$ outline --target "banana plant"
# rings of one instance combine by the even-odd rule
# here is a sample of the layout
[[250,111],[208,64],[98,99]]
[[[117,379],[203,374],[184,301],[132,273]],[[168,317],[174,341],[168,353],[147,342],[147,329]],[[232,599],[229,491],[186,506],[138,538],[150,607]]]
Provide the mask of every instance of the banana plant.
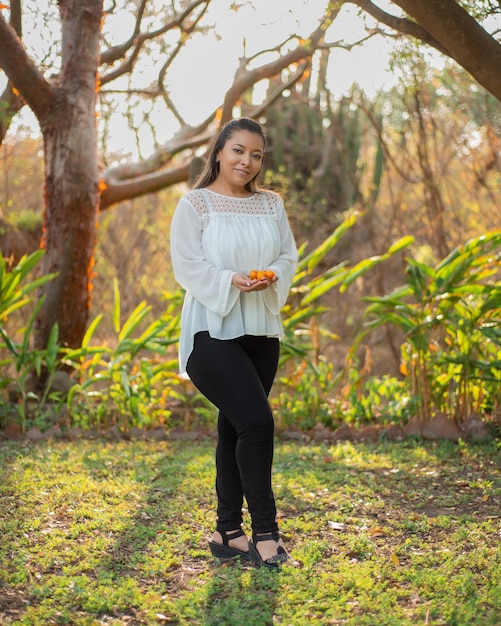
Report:
[[24,282],[30,273],[36,266],[39,262],[44,254],[44,250],[39,250],[28,255],[24,255],[13,268],[9,269],[0,251],[0,323],[4,323],[10,314],[28,304],[31,300],[29,295],[54,278],[57,274],[49,274]]
[[[179,334],[178,298],[172,298],[167,313],[142,328],[152,308],[142,301],[125,321],[121,323],[121,303],[118,282],[114,280],[114,293],[113,324],[116,337],[113,345],[102,344],[90,345],[104,314],[99,314],[90,324],[79,348],[65,350],[64,363],[75,370],[80,381],[71,389],[68,399],[69,412],[78,419],[82,419],[80,413],[92,412],[98,418],[89,420],[92,424],[106,426],[121,419],[127,420],[127,425],[144,425],[151,417],[152,405],[159,400],[159,387],[165,387],[165,381],[176,379],[177,361],[171,357],[168,347],[177,342]],[[160,354],[161,360],[156,360]]]
[[[24,432],[26,428],[28,403],[35,405],[37,413],[42,411],[51,393],[50,401],[56,399],[51,391],[51,383],[57,369],[59,348],[57,325],[52,328],[46,348],[42,350],[36,350],[31,347],[31,342],[35,320],[44,301],[43,297],[38,300],[21,332],[21,337],[18,341],[17,334],[10,332],[8,328],[9,316],[32,303],[32,295],[42,286],[54,278],[57,274],[50,274],[30,279],[30,275],[35,269],[44,254],[42,249],[21,258],[14,267],[10,268],[0,252],[0,334],[1,340],[0,347],[5,356],[0,361],[0,389],[14,388],[18,399],[15,408],[18,415],[18,422]],[[43,373],[45,378],[43,389],[36,394],[30,381],[35,376],[39,379]]]
[[[306,244],[300,247],[298,267],[292,283],[290,298],[283,310],[284,339],[282,343],[282,363],[292,357],[306,357],[312,350],[312,343],[305,343],[302,337],[309,334],[308,328],[311,319],[316,318],[328,309],[321,302],[320,298],[336,287],[342,293],[359,277],[410,245],[415,240],[410,236],[403,237],[396,242],[383,254],[370,257],[350,267],[347,261],[343,261],[322,272],[315,272],[321,263],[342,238],[356,223],[361,214],[350,211],[339,226],[316,249],[305,255]],[[321,328],[319,332],[327,333],[326,329]]]
[[403,332],[405,339],[402,349],[401,371],[407,380],[409,393],[418,399],[419,417],[425,420],[438,410],[446,412],[461,420],[474,410],[492,408],[501,404],[501,282],[498,277],[501,264],[501,231],[497,230],[469,240],[465,245],[459,246],[434,267],[410,258],[407,258],[406,283],[385,296],[363,298],[371,303],[365,311],[366,327],[357,338],[353,351],[368,333],[385,324],[397,327]]

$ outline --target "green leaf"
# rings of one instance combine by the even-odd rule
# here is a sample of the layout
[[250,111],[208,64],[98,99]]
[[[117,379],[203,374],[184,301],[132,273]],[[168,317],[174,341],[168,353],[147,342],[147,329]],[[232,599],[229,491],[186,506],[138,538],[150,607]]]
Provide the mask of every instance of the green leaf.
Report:
[[317,248],[304,258],[299,261],[297,270],[300,271],[306,268],[309,274],[335,246],[348,230],[353,227],[359,217],[359,213],[353,212],[345,218],[343,222],[336,228],[334,232],[321,243]]
[[392,255],[396,253],[414,243],[415,239],[413,236],[408,235],[401,238],[391,245],[388,251],[388,255]]
[[0,324],[0,333],[2,336],[7,348],[8,348],[11,353],[17,357],[19,357],[19,353],[16,347],[16,346],[2,326]]
[[119,334],[119,340],[120,342],[129,337],[131,333],[135,330],[144,318],[151,310],[151,306],[148,305],[143,301],[136,307],[124,324]]
[[85,349],[88,348],[90,342],[92,338],[97,327],[103,318],[103,313],[97,315],[95,319],[91,323],[84,336],[82,340],[81,347]]
[[114,297],[113,319],[114,329],[116,333],[120,333],[121,321],[121,306],[120,293],[119,288],[118,281],[115,277],[113,281]]
[[52,326],[49,336],[46,349],[46,364],[49,372],[54,372],[56,367],[57,358],[59,353],[59,346],[58,342],[59,334],[59,328],[57,323]]

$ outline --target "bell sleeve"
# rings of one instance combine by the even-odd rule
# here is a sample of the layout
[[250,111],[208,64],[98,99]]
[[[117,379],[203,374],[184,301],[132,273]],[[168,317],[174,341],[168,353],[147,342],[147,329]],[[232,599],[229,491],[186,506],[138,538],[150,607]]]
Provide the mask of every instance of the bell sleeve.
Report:
[[298,260],[298,252],[294,238],[282,200],[279,198],[278,217],[278,229],[280,240],[280,252],[278,257],[269,265],[269,269],[273,270],[279,279],[263,292],[265,304],[270,312],[275,315],[279,314],[281,309],[286,303],[294,276],[296,271]]
[[223,317],[229,313],[238,299],[240,291],[231,283],[234,271],[216,266],[205,258],[202,243],[203,219],[188,200],[182,197],[177,206],[171,223],[170,242],[172,266],[177,282],[210,312]]

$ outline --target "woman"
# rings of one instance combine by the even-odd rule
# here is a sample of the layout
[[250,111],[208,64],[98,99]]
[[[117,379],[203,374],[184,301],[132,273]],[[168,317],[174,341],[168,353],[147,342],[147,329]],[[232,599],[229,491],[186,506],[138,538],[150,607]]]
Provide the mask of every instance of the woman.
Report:
[[[239,556],[272,569],[288,559],[288,555],[279,536],[271,478],[274,438],[274,424],[268,396],[277,370],[281,332],[280,310],[286,300],[297,264],[297,251],[281,198],[276,194],[259,189],[256,182],[262,167],[266,141],[261,125],[251,119],[243,118],[231,121],[221,129],[211,149],[208,160],[193,189],[181,198],[174,214],[171,230],[171,256],[176,279],[186,291],[181,320],[179,355],[181,373],[187,373],[196,387],[219,409],[216,457],[217,527],[209,546],[213,555],[220,558]],[[252,524],[252,541],[248,540],[242,528],[242,507],[245,495]],[[268,275],[255,277],[253,270],[268,270]]]

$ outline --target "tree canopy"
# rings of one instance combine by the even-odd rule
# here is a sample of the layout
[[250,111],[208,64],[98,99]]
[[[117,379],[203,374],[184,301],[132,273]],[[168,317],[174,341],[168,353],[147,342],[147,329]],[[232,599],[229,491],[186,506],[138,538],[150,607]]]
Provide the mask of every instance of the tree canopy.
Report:
[[[220,126],[237,113],[255,117],[263,116],[289,88],[307,81],[319,57],[334,48],[352,48],[356,43],[330,38],[331,28],[349,4],[358,7],[360,19],[367,19],[365,39],[377,36],[412,39],[454,59],[501,102],[501,46],[496,38],[501,7],[498,2],[445,0],[374,2],[367,0],[331,1],[318,4],[316,23],[307,33],[299,22],[295,30],[260,49],[258,32],[242,32],[242,56],[227,61],[234,67],[233,79],[205,119],[188,124],[188,112],[178,110],[171,96],[169,77],[179,60],[198,38],[218,33],[214,0],[176,0],[168,4],[147,0],[118,0],[106,5],[102,0],[62,0],[44,5],[12,0],[10,6],[0,5],[0,67],[7,78],[1,100],[0,140],[4,140],[14,116],[28,105],[38,120],[43,137],[46,169],[45,194],[44,273],[58,273],[58,278],[45,287],[46,300],[39,317],[39,342],[44,345],[54,322],[59,324],[62,342],[77,346],[87,326],[97,212],[125,200],[150,193],[189,179],[191,166]],[[107,136],[107,123],[118,110],[125,123],[135,130],[148,123],[154,110],[163,110],[175,123],[175,129],[166,140],[155,143],[155,151],[147,158],[114,163],[98,138]],[[37,48],[23,45],[24,32],[36,26],[45,33]],[[258,3],[228,2],[225,11],[238,11]],[[253,99],[254,87],[267,82],[266,97]]]
[[[179,130],[148,159],[108,168],[103,172],[100,207],[104,209],[124,199],[151,192],[187,179],[192,152],[208,142],[216,125],[227,121],[255,84],[282,74],[281,84],[261,104],[247,107],[246,114],[256,116],[267,109],[285,89],[304,78],[310,67],[315,53],[322,49],[347,46],[343,40],[328,41],[329,29],[346,5],[357,5],[361,19],[369,14],[378,24],[367,24],[367,36],[410,37],[452,58],[470,72],[474,78],[501,101],[501,46],[494,36],[501,9],[498,3],[490,1],[460,2],[453,0],[402,0],[384,3],[367,0],[351,0],[344,2],[327,2],[318,6],[318,28],[307,34],[299,30],[269,49],[247,56],[244,49],[241,58],[229,60],[235,67],[234,81],[210,115],[194,126],[187,123],[185,113],[177,109],[170,96],[168,82],[169,72],[195,35],[214,29],[211,12],[213,0],[172,3],[168,8],[150,0],[137,3],[122,1],[101,9],[101,2],[88,3],[87,16],[91,15],[90,8],[103,18],[99,44],[98,85],[101,92],[97,107],[103,115],[112,107],[110,96],[125,95],[132,106],[140,99],[151,103],[145,107],[139,123],[147,123],[147,109],[159,106],[153,102],[161,101],[167,111],[179,121]],[[53,106],[64,80],[65,64],[65,46],[71,47],[71,39],[77,36],[77,31],[66,28],[64,13],[74,3],[67,1],[59,1],[60,17],[53,6],[48,6],[48,21],[62,18],[62,29],[51,26],[50,38],[38,62],[23,47],[23,17],[20,0],[10,3],[10,22],[0,13],[0,65],[9,79],[1,98],[4,111],[0,128],[2,140],[14,115],[26,104],[32,108],[42,127],[53,114]],[[146,64],[154,65],[149,84],[138,79]],[[238,11],[246,3],[228,3],[227,12]],[[250,40],[253,34],[243,33],[242,39]],[[129,110],[128,119],[133,124],[133,116]],[[485,21],[494,32],[486,30]]]

